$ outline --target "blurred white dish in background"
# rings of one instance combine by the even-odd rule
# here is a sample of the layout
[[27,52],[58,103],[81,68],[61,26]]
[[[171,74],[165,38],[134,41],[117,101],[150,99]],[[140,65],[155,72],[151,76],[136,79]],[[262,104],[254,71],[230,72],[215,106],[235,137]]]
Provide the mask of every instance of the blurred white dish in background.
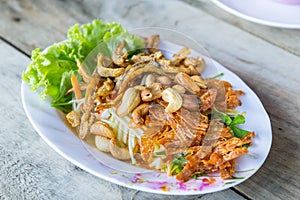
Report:
[[214,3],[221,8],[237,16],[242,18],[253,22],[270,26],[285,28],[300,29],[300,4],[296,4],[298,0],[245,0],[241,1],[235,0],[210,0]]
[[285,4],[300,4],[300,0],[273,0],[273,1]]

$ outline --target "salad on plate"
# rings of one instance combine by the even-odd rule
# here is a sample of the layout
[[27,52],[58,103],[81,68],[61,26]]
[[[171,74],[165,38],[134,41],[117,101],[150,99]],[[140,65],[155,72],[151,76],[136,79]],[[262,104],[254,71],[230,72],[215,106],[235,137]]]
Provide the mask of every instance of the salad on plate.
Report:
[[140,167],[164,172],[182,182],[218,171],[221,178],[226,179],[232,178],[235,171],[235,163],[237,158],[247,153],[255,135],[253,131],[244,130],[238,126],[245,123],[244,113],[237,112],[237,108],[243,104],[240,97],[244,95],[244,91],[234,89],[230,82],[219,79],[223,74],[217,74],[213,77],[204,77],[203,73],[207,66],[204,58],[191,56],[191,48],[185,47],[172,55],[164,50],[159,48],[160,40],[159,34],[146,37],[131,34],[116,23],[106,23],[96,19],[92,23],[80,26],[76,25],[69,29],[67,40],[49,47],[46,51],[34,50],[32,56],[32,61],[28,68],[23,74],[23,80],[28,83],[32,90],[38,91],[43,99],[50,99],[51,105],[64,113],[67,121],[73,128],[80,139],[92,141],[99,151],[106,152],[114,158]]

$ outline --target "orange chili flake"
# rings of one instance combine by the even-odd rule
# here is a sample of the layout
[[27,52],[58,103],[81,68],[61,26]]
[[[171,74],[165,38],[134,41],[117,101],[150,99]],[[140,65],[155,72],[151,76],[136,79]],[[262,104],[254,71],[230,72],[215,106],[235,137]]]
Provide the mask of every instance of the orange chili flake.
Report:
[[217,181],[213,178],[204,178],[203,177],[202,182],[212,184]]

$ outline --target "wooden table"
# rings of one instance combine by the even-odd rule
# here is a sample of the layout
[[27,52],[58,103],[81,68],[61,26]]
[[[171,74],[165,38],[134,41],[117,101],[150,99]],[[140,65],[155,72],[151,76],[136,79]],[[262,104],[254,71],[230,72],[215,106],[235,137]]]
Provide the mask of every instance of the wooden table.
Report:
[[[269,27],[252,23],[236,17],[223,11],[208,1],[195,1],[191,0],[179,1],[124,1],[120,0],[110,1],[91,0],[87,1],[55,0],[50,1],[44,0],[0,0],[0,54],[1,60],[0,67],[0,107],[1,111],[0,122],[0,199],[134,199],[300,199],[300,156],[299,152],[300,138],[300,31]],[[171,28],[182,32],[192,37],[208,49],[212,57],[237,74],[257,93],[264,105],[271,119],[273,133],[273,144],[269,155],[265,163],[258,172],[249,179],[238,186],[216,193],[204,195],[180,197],[152,194],[125,188],[108,182],[94,176],[82,170],[63,158],[47,145],[35,131],[29,122],[23,109],[20,94],[21,74],[25,69],[30,60],[31,51],[37,47],[44,48],[53,43],[65,39],[67,28],[76,23],[87,23],[96,18],[100,18],[106,21],[116,21],[121,23],[128,29],[139,27],[156,26]]]

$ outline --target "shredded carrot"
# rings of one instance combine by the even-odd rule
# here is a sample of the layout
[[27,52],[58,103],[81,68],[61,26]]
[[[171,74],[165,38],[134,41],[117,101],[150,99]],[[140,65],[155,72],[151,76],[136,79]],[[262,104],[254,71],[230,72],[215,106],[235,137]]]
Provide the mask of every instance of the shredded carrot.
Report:
[[[79,84],[80,91],[81,90],[86,90],[87,86],[87,84]],[[67,94],[74,92],[74,88],[73,87],[69,89],[66,93]]]
[[81,93],[79,84],[77,79],[75,75],[72,75],[71,78],[71,82],[72,86],[74,89],[74,91],[76,99],[80,99],[82,98],[82,94]]

